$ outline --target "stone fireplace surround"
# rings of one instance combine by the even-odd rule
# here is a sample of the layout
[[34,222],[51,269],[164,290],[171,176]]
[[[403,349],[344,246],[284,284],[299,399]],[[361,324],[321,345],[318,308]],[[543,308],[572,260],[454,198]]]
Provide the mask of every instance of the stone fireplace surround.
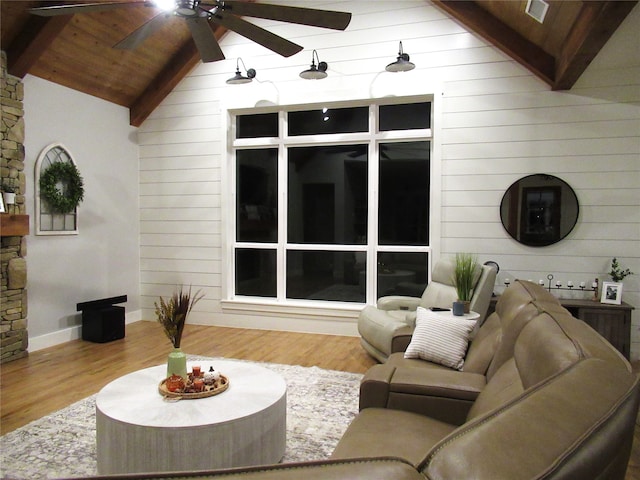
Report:
[[26,184],[24,169],[25,150],[24,145],[24,112],[23,105],[24,91],[22,79],[8,75],[6,53],[1,51],[0,103],[1,111],[0,128],[1,138],[0,153],[0,186],[7,185],[14,187],[16,194],[16,204],[5,206],[5,213],[1,213],[0,267],[1,278],[0,285],[0,364],[26,356],[28,344],[27,319],[27,293],[26,236],[28,232],[28,218],[26,214],[25,194]]

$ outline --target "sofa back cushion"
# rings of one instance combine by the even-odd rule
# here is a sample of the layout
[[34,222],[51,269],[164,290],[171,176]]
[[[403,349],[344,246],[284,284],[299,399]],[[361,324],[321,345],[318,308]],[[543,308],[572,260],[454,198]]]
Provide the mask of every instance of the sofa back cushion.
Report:
[[463,371],[485,375],[498,347],[502,335],[500,319],[495,312],[486,319],[473,338],[468,349],[463,367]]
[[543,298],[547,301],[559,305],[558,300],[542,288],[532,283],[517,280],[505,290],[496,306],[496,312],[500,320],[502,332],[500,342],[487,372],[488,381],[504,363],[513,356],[515,343],[523,327],[540,313],[539,307],[535,303],[539,298]]
[[453,284],[453,270],[454,266],[452,260],[448,258],[443,258],[435,263],[431,275],[431,280],[424,292],[421,298],[421,306],[428,308],[433,306],[443,308],[451,308],[452,304],[457,298],[456,290]]
[[570,367],[582,358],[582,353],[553,318],[545,313],[540,313],[527,322],[523,327],[514,345],[514,355],[501,365],[486,385],[469,412],[468,420],[481,416],[492,410],[498,408],[521,395],[524,391]]

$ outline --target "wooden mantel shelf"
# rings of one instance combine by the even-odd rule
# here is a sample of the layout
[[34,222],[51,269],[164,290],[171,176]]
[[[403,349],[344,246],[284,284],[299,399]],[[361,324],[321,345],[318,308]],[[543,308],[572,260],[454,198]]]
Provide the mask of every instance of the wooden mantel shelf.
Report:
[[25,236],[29,234],[29,215],[9,214],[3,212],[0,216],[0,234],[2,237],[13,236]]

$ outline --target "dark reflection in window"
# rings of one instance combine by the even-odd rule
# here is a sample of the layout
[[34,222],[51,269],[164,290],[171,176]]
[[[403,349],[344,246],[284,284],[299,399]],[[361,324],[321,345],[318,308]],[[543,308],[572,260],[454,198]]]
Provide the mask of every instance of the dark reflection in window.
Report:
[[345,145],[341,146],[300,147],[289,148],[288,179],[288,242],[295,243],[336,244],[366,244],[367,220],[367,145]]
[[378,253],[377,266],[377,298],[389,295],[397,295],[417,297],[421,297],[425,289],[428,282],[428,254],[421,252],[410,253],[392,252]]
[[287,298],[300,299],[334,301],[363,303],[365,299],[366,275],[365,267],[366,263],[366,252],[296,251],[287,251]]
[[368,107],[355,107],[351,108],[344,108],[332,109],[320,108],[315,110],[291,112],[288,113],[288,135],[293,136],[319,134],[344,133],[364,132],[368,131]]
[[241,295],[265,297],[275,297],[277,292],[276,269],[276,250],[250,249],[237,249],[235,256],[235,290],[236,294]]
[[272,242],[277,242],[277,149],[255,149],[253,150],[240,150],[236,152],[237,183],[236,208],[237,241]]
[[250,138],[273,137],[278,137],[278,113],[267,113],[265,114],[240,115],[236,117],[236,134],[237,138]]
[[421,103],[416,103],[392,105],[381,105],[379,108],[379,131],[399,130],[422,129],[430,128],[431,122],[431,102],[423,102]]
[[429,141],[413,142],[389,143],[380,145],[379,176],[379,207],[378,211],[379,225],[379,243],[387,245],[428,245],[429,237],[429,196],[430,174],[430,152]]

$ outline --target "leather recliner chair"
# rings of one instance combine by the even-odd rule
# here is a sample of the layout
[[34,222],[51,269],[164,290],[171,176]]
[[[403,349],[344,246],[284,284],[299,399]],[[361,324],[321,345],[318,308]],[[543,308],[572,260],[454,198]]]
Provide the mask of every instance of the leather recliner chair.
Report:
[[[416,310],[419,305],[425,308],[437,307],[442,308],[451,308],[453,303],[457,298],[456,290],[453,283],[453,276],[455,264],[455,258],[447,258],[437,261],[432,272],[431,280],[421,297],[395,296],[380,297],[376,306],[367,306],[361,311],[358,321],[358,329],[361,336],[361,344],[366,351],[380,362],[385,362],[391,353],[404,352],[409,345],[416,321]],[[470,304],[470,310],[479,313],[478,326],[484,321],[492,296],[497,271],[492,267],[483,264],[473,290],[473,294]]]

